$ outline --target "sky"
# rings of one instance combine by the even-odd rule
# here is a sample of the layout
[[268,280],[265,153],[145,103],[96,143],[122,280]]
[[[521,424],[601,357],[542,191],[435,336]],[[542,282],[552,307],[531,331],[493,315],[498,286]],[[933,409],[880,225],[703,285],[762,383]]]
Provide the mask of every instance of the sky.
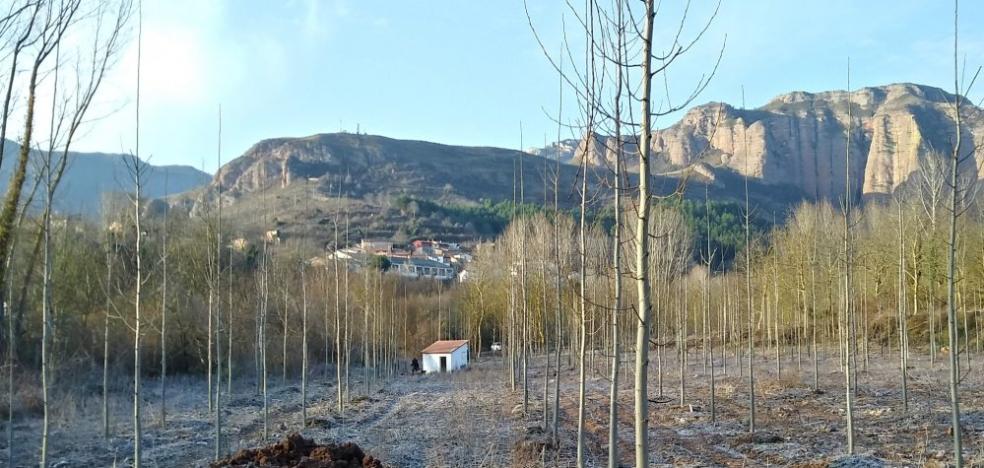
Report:
[[[557,137],[558,75],[533,35],[522,0],[465,1],[457,0],[144,0],[141,83],[141,154],[155,164],[186,164],[213,172],[219,161],[233,160],[261,139],[349,131],[451,144],[519,148],[523,125],[522,147],[541,146]],[[742,86],[747,107],[758,107],[780,94],[796,90],[817,91],[847,88],[847,59],[851,60],[851,88],[911,82],[953,89],[953,19],[951,2],[903,0],[725,0],[702,40],[666,77],[672,101],[685,94],[690,83],[711,69],[724,47],[716,75],[695,104],[719,100],[740,106]],[[103,88],[86,129],[75,145],[76,150],[118,152],[133,149],[137,44],[135,32]],[[578,22],[563,0],[528,0],[530,16],[547,49],[560,52],[563,36],[578,44]],[[969,68],[984,64],[984,1],[963,1],[961,7],[961,56]],[[656,43],[666,43],[683,11],[665,0],[666,7],[657,20]],[[713,1],[695,0],[683,37],[691,37],[713,11]],[[572,93],[567,89],[565,120],[575,111]],[[671,115],[656,122],[657,128],[671,125],[680,115]],[[222,114],[221,154],[218,149],[219,108]]]

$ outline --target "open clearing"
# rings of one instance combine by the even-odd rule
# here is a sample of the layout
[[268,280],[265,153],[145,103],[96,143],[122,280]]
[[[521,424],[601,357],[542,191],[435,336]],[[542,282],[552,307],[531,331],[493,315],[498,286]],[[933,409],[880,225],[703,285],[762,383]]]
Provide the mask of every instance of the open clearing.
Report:
[[[708,384],[699,350],[692,352],[687,372],[687,402],[679,404],[679,372],[670,349],[663,361],[662,397],[655,354],[651,379],[651,441],[653,466],[943,466],[949,459],[949,410],[944,365],[938,361],[933,371],[927,359],[913,359],[910,371],[910,411],[902,413],[897,368],[890,365],[892,355],[879,356],[865,372],[860,361],[856,411],[858,456],[845,458],[843,374],[837,370],[837,354],[829,354],[822,359],[819,393],[812,390],[812,363],[804,354],[800,371],[796,361],[784,356],[782,378],[776,379],[775,361],[763,352],[756,361],[758,432],[749,435],[744,424],[748,414],[747,369],[739,376],[733,354],[727,358],[727,375],[721,359],[717,359],[717,422],[710,421]],[[301,428],[299,383],[270,379],[270,443],[297,431],[318,442],[354,442],[388,466],[574,466],[577,402],[576,373],[565,356],[561,384],[561,423],[558,451],[542,428],[543,357],[530,368],[530,413],[523,417],[521,388],[512,393],[503,360],[485,357],[468,370],[453,375],[399,376],[374,383],[367,397],[363,380],[352,377],[352,401],[342,415],[335,412],[335,380],[316,372],[309,387],[308,427]],[[206,466],[213,456],[213,418],[206,410],[204,382],[175,379],[170,386],[168,425],[159,426],[156,381],[146,381],[145,459],[149,466]],[[126,394],[116,394],[113,403],[114,435],[106,442],[101,437],[98,394],[60,404],[51,443],[53,466],[127,466],[130,462],[130,407]],[[223,396],[223,424],[229,451],[262,445],[262,402],[252,381],[235,382],[233,396]],[[598,353],[588,387],[586,455],[591,466],[604,466],[607,452],[608,379],[604,376],[607,361]],[[984,462],[984,415],[980,369],[984,359],[975,356],[961,386],[965,457],[973,466]],[[14,424],[17,466],[36,466],[41,424],[38,418],[22,418]],[[632,461],[631,355],[626,357],[619,399],[621,415],[620,449],[624,465]]]

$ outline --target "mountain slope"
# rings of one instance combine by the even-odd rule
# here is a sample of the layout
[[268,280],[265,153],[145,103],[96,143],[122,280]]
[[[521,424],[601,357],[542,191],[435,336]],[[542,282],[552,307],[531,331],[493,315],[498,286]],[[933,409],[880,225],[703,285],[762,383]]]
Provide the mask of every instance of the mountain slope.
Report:
[[[282,188],[304,181],[321,183],[326,191],[341,181],[345,196],[360,197],[370,194],[392,195],[405,194],[448,202],[511,199],[514,185],[514,171],[523,156],[525,194],[529,200],[538,200],[533,191],[542,194],[543,160],[535,164],[531,156],[515,150],[497,148],[452,146],[420,141],[402,140],[364,134],[332,133],[300,138],[280,138],[264,140],[256,144],[243,155],[223,166],[211,184],[220,186],[232,198],[263,189]],[[561,167],[561,184],[570,184],[576,171],[569,167]],[[552,174],[554,164],[548,167]]]
[[[108,194],[133,191],[133,182],[127,171],[122,154],[70,152],[65,172],[56,193],[55,202],[55,209],[64,214],[79,214],[87,216],[94,216],[100,213],[103,197]],[[211,177],[206,173],[189,166],[175,165],[158,166],[150,165],[142,189],[147,198],[160,198],[170,194],[178,194],[207,184]],[[9,140],[5,144],[5,154],[0,171],[0,190],[5,191],[15,164],[19,145]],[[27,184],[31,183],[31,174],[38,165],[30,163]],[[34,153],[31,158],[39,158],[38,154]]]
[[[336,210],[344,212],[356,237],[404,237],[437,236],[454,240],[465,240],[494,235],[482,219],[470,219],[495,210],[493,204],[515,200],[521,190],[525,203],[544,203],[544,173],[547,177],[547,203],[553,203],[553,181],[556,173],[560,207],[573,210],[578,205],[579,167],[511,149],[455,146],[361,134],[336,133],[297,138],[277,138],[259,142],[240,157],[222,166],[205,192],[194,191],[174,202],[191,204],[193,213],[200,209],[202,199],[212,200],[220,187],[223,194],[223,214],[237,233],[255,235],[262,229],[277,228],[289,236],[327,242]],[[688,183],[688,196],[702,199],[706,181],[711,196],[721,200],[736,197],[743,189],[742,180],[726,173],[712,179],[699,174]],[[761,206],[778,210],[803,198],[797,189],[788,186],[785,194],[777,196],[773,187],[754,182],[750,184],[752,200]],[[589,171],[592,210],[605,207],[611,196],[610,173],[600,169]],[[668,194],[679,186],[679,178],[659,176],[652,178],[656,193]],[[438,203],[446,208],[416,211],[403,209],[397,201],[409,199]],[[517,179],[522,166],[522,191]],[[340,188],[342,207],[336,205]]]

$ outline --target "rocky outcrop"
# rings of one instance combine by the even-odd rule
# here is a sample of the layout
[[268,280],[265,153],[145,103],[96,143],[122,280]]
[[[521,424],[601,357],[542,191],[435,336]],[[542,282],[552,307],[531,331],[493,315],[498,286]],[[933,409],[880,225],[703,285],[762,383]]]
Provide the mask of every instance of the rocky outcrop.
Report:
[[[817,93],[795,92],[779,96],[761,108],[744,110],[722,103],[712,103],[692,108],[678,123],[654,133],[653,148],[655,159],[654,172],[667,173],[699,162],[718,169],[725,169],[757,179],[766,184],[792,185],[808,196],[833,199],[842,195],[848,179],[855,196],[891,193],[924,167],[941,167],[931,159],[947,156],[952,149],[955,134],[952,113],[954,96],[938,88],[912,84],[893,84],[885,86],[866,88],[851,92],[837,91]],[[964,153],[984,141],[984,112],[970,103],[964,103],[962,133]],[[977,154],[975,164],[968,161],[963,170],[984,179],[984,154]],[[628,157],[627,164],[631,168],[634,158]],[[847,169],[848,148],[850,152],[850,165]],[[576,153],[569,159],[579,160]]]

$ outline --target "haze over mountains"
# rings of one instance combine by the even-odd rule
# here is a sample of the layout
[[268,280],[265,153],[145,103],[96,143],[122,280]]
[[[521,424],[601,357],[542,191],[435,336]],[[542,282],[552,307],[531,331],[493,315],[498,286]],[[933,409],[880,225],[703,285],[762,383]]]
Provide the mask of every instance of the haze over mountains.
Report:
[[[55,197],[55,209],[64,214],[75,215],[96,216],[101,212],[103,196],[114,193],[128,193],[133,191],[133,182],[124,162],[125,155],[116,153],[78,152],[69,152],[69,161]],[[211,175],[189,166],[179,165],[167,165],[157,166],[149,164],[142,189],[148,198],[159,198],[184,192],[204,185],[211,179]],[[5,190],[14,167],[20,145],[8,139],[4,146],[3,164],[0,168],[0,189]],[[28,165],[28,181],[25,185],[25,190],[30,190],[32,176],[39,164],[33,162]],[[33,150],[32,157],[36,160],[42,156]]]

